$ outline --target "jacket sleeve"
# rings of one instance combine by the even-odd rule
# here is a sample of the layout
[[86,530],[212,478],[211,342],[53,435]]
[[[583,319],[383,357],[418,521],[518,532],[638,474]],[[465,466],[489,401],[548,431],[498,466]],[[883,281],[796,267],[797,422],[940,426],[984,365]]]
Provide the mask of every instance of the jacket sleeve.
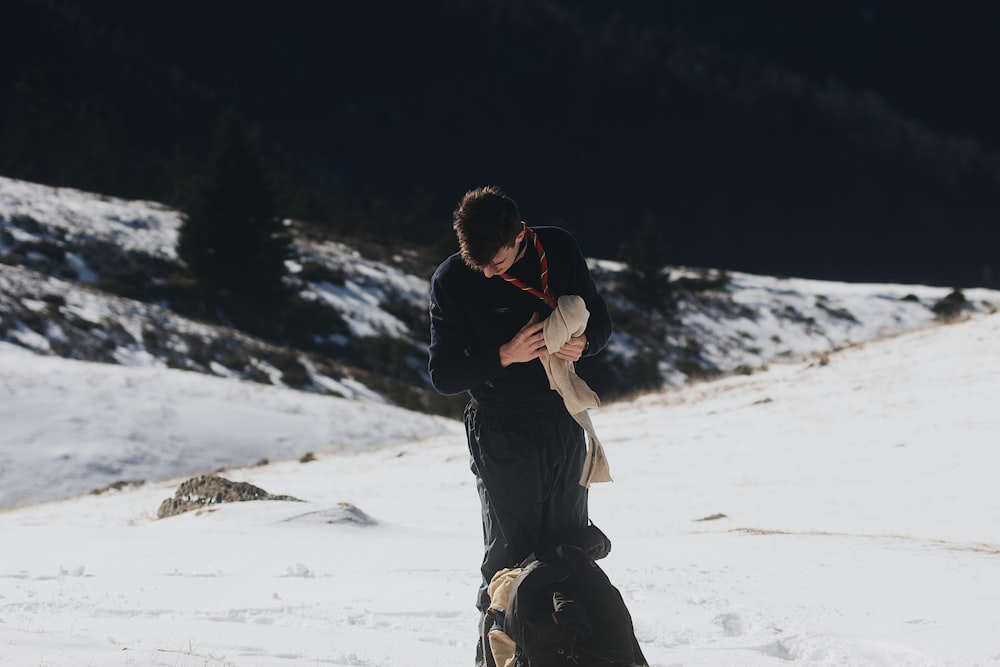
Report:
[[428,369],[433,387],[441,394],[452,395],[466,391],[506,372],[500,363],[499,348],[491,349],[477,348],[472,342],[471,327],[459,303],[440,280],[436,273],[432,280],[430,296],[430,337]]

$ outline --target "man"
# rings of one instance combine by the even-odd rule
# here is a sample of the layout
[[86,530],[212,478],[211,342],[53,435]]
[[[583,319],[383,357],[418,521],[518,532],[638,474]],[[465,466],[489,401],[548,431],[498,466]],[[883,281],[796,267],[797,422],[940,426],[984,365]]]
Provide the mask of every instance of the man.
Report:
[[471,462],[481,502],[485,553],[481,569],[483,580],[476,605],[485,615],[490,603],[487,587],[494,574],[503,568],[514,567],[533,554],[539,557],[580,533],[588,524],[588,491],[580,482],[586,451],[585,432],[564,407],[563,399],[551,387],[540,358],[547,354],[542,325],[562,295],[582,296],[590,315],[584,334],[569,339],[553,356],[571,363],[604,349],[613,328],[607,308],[592,279],[584,257],[570,233],[555,227],[530,228],[522,221],[517,204],[498,187],[490,186],[467,191],[454,212],[453,225],[461,250],[440,264],[431,281],[429,369],[434,389],[446,395],[468,392],[471,397],[464,416]]

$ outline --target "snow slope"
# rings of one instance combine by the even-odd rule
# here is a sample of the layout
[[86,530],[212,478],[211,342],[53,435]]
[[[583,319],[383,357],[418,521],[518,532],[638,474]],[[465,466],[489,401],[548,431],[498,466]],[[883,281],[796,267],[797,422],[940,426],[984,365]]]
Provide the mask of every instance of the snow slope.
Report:
[[127,251],[139,252],[168,259],[176,258],[176,246],[181,217],[179,212],[157,202],[127,200],[70,188],[53,187],[0,176],[0,217],[10,221],[20,218],[39,223],[25,228],[18,224],[10,224],[9,228],[14,238],[21,240],[37,240],[48,236],[47,231],[54,230],[59,237],[66,237],[77,245],[98,241],[119,247]]
[[[134,366],[172,366],[228,377],[237,376],[287,386],[271,358],[276,351],[235,331],[186,318],[163,307],[100,290],[101,279],[134,282],[143,274],[150,284],[163,283],[177,269],[175,246],[182,214],[155,202],[124,200],[66,188],[56,188],[0,177],[0,339],[43,353]],[[668,318],[634,305],[621,292],[622,263],[591,259],[592,272],[616,315],[616,333],[603,357],[620,371],[639,356],[638,364],[656,363],[666,385],[680,387],[689,380],[765,367],[769,363],[826,353],[844,346],[929,325],[935,321],[934,306],[952,291],[942,286],[851,284],[732,273],[723,287],[687,291],[677,286],[686,279],[699,278],[696,270],[671,267],[677,299],[675,316]],[[350,357],[359,339],[380,336],[406,341],[411,354],[408,361],[430,391],[420,349],[427,337],[426,303],[430,270],[412,259],[413,249],[397,248],[376,260],[342,243],[312,236],[307,227],[289,223],[295,258],[289,261],[290,279],[302,298],[335,310],[343,328],[324,332],[320,339],[340,351],[331,354],[338,362]],[[350,397],[372,397],[351,369],[298,355],[308,381],[298,388]],[[972,288],[964,293],[972,310],[986,313],[1000,306],[1000,291]]]
[[[264,344],[101,289],[102,270],[141,258],[155,271],[174,262],[179,213],[157,203],[129,201],[0,178],[0,334],[0,452],[0,665],[392,666],[470,664],[477,617],[473,606],[481,554],[478,504],[460,423],[390,407],[342,368],[308,368],[314,394],[289,390]],[[848,284],[731,273],[726,287],[683,293],[673,320],[643,319],[615,288],[622,265],[593,259],[592,267],[621,323],[607,353],[628,360],[652,351],[671,390],[604,407],[593,413],[617,482],[592,489],[591,514],[616,545],[603,565],[624,594],[647,656],[656,667],[746,665],[1000,665],[998,492],[995,487],[1000,391],[1000,293],[966,289],[971,320],[942,327],[933,308],[952,291],[944,287]],[[347,245],[297,236],[291,269],[306,295],[338,311],[347,328],[330,336],[341,344],[375,334],[422,341],[423,327],[410,321],[423,307],[427,279],[410,273],[405,249],[383,261],[367,258]],[[156,510],[186,477],[212,471],[306,501],[240,503],[156,521]],[[272,385],[237,380],[235,368],[256,368]],[[700,272],[673,268],[674,279],[702,279]]]
[[[142,458],[146,485],[0,511],[0,664],[31,665],[303,666],[471,665],[480,541],[478,503],[460,425],[399,411],[370,412],[366,403],[246,385],[163,369],[115,368],[40,356],[0,345],[2,426],[0,488],[20,488],[21,497],[51,495],[44,489],[92,485],[90,463],[130,470],[131,459]],[[651,665],[701,667],[787,665],[967,666],[1000,664],[1000,523],[1000,491],[995,472],[1000,459],[1000,314],[866,343],[814,360],[772,364],[767,371],[687,386],[594,411],[616,482],[591,489],[591,515],[615,543],[602,565],[622,591]],[[227,471],[226,476],[307,501],[242,503],[155,521],[156,508],[178,485],[176,458],[188,458],[194,467],[245,461],[294,450],[282,437],[318,452],[311,464],[291,460]],[[364,525],[344,502],[374,519]],[[336,440],[344,446],[335,452],[320,446]]]
[[0,484],[0,506],[51,500],[89,492],[119,481],[136,481],[205,473],[222,467],[251,465],[263,459],[292,459],[313,452],[329,452],[381,446],[451,432],[454,424],[445,419],[422,415],[376,402],[329,397],[165,368],[134,368],[40,356],[9,344],[0,343]]

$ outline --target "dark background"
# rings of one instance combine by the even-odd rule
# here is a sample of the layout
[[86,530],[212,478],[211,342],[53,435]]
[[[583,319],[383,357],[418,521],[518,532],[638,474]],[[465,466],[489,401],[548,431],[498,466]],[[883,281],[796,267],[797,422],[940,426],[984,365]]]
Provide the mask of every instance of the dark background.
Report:
[[830,279],[998,286],[1000,235],[1000,94],[995,83],[997,10],[990,3],[665,1],[637,0],[478,0],[152,3],[127,1],[3,0],[0,17],[0,175],[184,205],[186,193],[205,166],[219,113],[232,108],[254,128],[279,213],[327,226],[338,233],[449,248],[451,211],[464,190],[487,183],[500,184],[518,201],[528,224],[560,224],[573,230],[587,255],[616,259],[642,223],[655,223],[666,243],[665,263]]

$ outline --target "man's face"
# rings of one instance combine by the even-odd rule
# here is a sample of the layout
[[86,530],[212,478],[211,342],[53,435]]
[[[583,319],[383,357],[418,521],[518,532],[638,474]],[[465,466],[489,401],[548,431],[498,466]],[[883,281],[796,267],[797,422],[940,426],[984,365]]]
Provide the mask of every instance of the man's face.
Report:
[[492,263],[488,266],[483,268],[484,275],[488,278],[507,272],[516,261],[521,242],[525,234],[521,230],[518,234],[513,244],[502,248],[494,257]]

